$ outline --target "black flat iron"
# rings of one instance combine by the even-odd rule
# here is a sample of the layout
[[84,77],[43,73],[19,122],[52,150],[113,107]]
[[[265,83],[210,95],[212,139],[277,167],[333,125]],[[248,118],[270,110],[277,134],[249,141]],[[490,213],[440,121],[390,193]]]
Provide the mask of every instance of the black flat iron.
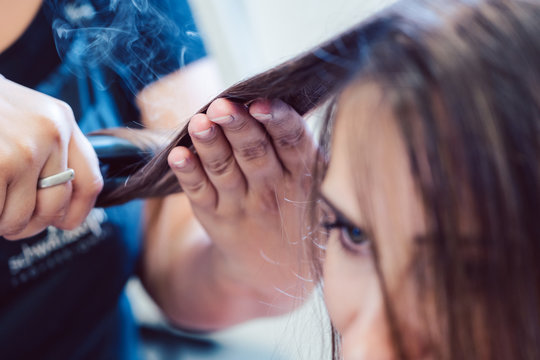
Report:
[[91,135],[87,137],[95,151],[99,160],[100,169],[104,182],[103,188],[98,198],[98,204],[100,197],[105,197],[113,191],[124,185],[129,178],[130,175],[134,173],[145,165],[149,159],[153,157],[154,153],[139,148],[128,140],[110,135]]

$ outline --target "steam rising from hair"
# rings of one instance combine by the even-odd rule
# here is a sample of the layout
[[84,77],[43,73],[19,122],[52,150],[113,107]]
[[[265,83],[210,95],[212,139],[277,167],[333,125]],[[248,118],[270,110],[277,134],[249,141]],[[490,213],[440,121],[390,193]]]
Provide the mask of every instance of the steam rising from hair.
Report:
[[[537,0],[439,0],[432,5],[452,4],[456,12],[432,12],[441,16],[431,18],[406,11],[389,12],[362,24],[297,58],[227,89],[219,96],[245,104],[261,97],[281,99],[303,114],[340,92],[360,70],[364,76],[372,77],[393,92],[392,104],[406,141],[411,171],[422,197],[430,229],[429,234],[415,243],[418,247],[416,278],[420,299],[430,299],[433,294],[437,318],[429,327],[437,337],[427,349],[438,359],[540,359],[539,280],[540,231],[537,215],[540,211],[540,172],[537,165],[540,151],[540,76],[539,5]],[[83,62],[103,61],[113,69],[128,55],[135,59],[126,69],[128,75],[147,80],[139,71],[153,69],[149,76],[158,75],[160,41],[152,41],[169,30],[162,21],[150,19],[158,28],[138,29],[140,18],[153,12],[145,1],[113,1],[108,8],[116,14],[105,32],[63,23],[55,24],[60,46],[63,39],[81,40],[89,54],[81,57]],[[167,155],[176,145],[191,146],[191,141],[185,126],[166,148],[130,177],[124,186],[98,199],[97,205],[108,206],[141,197],[160,196],[181,190],[167,163]],[[409,349],[401,332],[401,319],[408,318],[398,305],[400,298],[392,299],[376,255],[375,263],[379,272],[392,338],[399,358],[406,358]],[[478,227],[472,236],[460,231],[463,203],[458,190],[470,187]],[[136,142],[142,150],[151,146],[140,140],[147,131],[136,133],[116,130],[107,133]],[[446,116],[440,116],[433,100],[436,92],[442,97]],[[424,150],[429,171],[419,170]],[[134,34],[154,34],[159,36],[132,38]],[[339,337],[334,337],[334,351],[339,350]],[[427,0],[411,1],[423,5]],[[420,274],[430,274],[427,280]]]
[[172,5],[172,0],[153,2],[146,0],[82,0],[70,2],[63,0],[54,0],[49,2],[53,16],[52,26],[58,53],[74,73],[81,76],[86,75],[102,86],[108,85],[96,69],[101,66],[120,76],[129,90],[135,93],[148,84],[195,59],[204,49],[196,31],[195,26],[189,15],[189,8],[180,4]]

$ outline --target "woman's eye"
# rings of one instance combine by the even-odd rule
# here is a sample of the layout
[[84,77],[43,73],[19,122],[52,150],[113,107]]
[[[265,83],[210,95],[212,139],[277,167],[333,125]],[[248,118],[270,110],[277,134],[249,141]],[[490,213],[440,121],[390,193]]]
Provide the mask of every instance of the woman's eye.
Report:
[[339,238],[342,245],[345,249],[353,253],[365,252],[367,246],[371,243],[365,231],[360,228],[346,222],[342,221],[339,219],[331,223],[323,223],[324,228],[329,232],[335,229],[340,230],[340,236]]
[[355,254],[369,252],[369,248],[370,240],[368,234],[360,227],[356,226],[338,211],[330,207],[324,202],[322,202],[321,211],[322,209],[321,224],[326,231],[327,237],[332,230],[339,230],[339,240],[343,248],[351,253]]
[[366,244],[369,240],[366,233],[361,229],[350,225],[346,225],[342,227],[342,231],[343,233],[347,238],[346,240],[355,245],[361,245]]

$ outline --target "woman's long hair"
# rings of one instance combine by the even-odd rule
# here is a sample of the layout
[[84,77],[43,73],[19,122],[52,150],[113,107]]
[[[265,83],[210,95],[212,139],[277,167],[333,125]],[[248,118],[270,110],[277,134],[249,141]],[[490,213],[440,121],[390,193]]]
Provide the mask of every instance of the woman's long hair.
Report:
[[[259,97],[279,98],[292,105],[300,114],[304,114],[328,98],[337,94],[354,79],[368,78],[378,83],[386,92],[407,147],[411,173],[422,199],[429,232],[416,243],[426,245],[417,252],[419,268],[417,274],[422,296],[431,293],[435,295],[442,337],[436,356],[443,359],[540,359],[540,264],[540,226],[537,218],[540,212],[540,8],[537,0],[419,0],[407,1],[361,24],[331,41],[287,63],[232,87],[218,96],[247,104]],[[167,154],[177,145],[192,145],[184,127],[171,143],[108,198],[100,198],[99,205],[115,204],[139,197],[163,195],[180,190],[167,165]],[[397,355],[407,356],[398,325],[400,316],[385,284],[384,273],[379,272]],[[465,234],[460,230],[465,209],[475,225],[473,231]],[[463,208],[463,189],[467,190],[467,209]],[[328,142],[328,132],[324,132],[323,145]]]
[[[279,66],[234,85],[215,97],[224,98],[244,104],[248,104],[258,98],[280,99],[292,106],[302,116],[322,103],[331,96],[336,94],[339,88],[350,79],[360,65],[360,53],[368,40],[376,37],[379,30],[379,24],[367,25],[356,27],[328,42],[306,53]],[[167,160],[168,153],[176,146],[193,146],[185,125],[168,145],[163,146],[163,135],[153,136],[153,131],[147,130],[106,129],[93,133],[117,136],[128,140],[140,147],[142,151],[157,152],[156,156],[150,159],[142,168],[131,175],[124,185],[113,191],[102,194],[97,201],[96,206],[103,207],[124,203],[133,199],[167,195],[181,190],[175,177],[168,165]],[[200,113],[205,113],[210,103],[199,110]]]
[[[428,328],[435,329],[429,353],[437,359],[540,359],[540,225],[538,220],[540,206],[540,2],[527,0],[446,1],[406,1],[374,21],[384,25],[384,33],[364,48],[365,55],[353,86],[374,81],[384,92],[385,105],[392,109],[406,147],[412,177],[422,200],[428,231],[414,241],[413,277],[418,289],[418,306],[426,300],[434,299],[437,319]],[[399,299],[388,289],[378,257],[377,239],[373,239],[376,265],[386,304],[387,315],[397,358],[411,358],[400,325],[406,314],[399,314]],[[353,126],[349,131],[350,159],[355,159],[360,148]],[[330,137],[326,132],[319,143],[327,148]],[[357,197],[364,197],[369,189],[357,188]],[[350,126],[354,119],[346,119]]]

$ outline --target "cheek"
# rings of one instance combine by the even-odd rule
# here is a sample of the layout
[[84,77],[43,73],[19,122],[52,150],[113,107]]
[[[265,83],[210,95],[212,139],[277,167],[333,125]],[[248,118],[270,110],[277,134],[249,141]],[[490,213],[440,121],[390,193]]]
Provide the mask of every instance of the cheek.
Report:
[[347,256],[341,248],[335,232],[337,231],[333,231],[328,243],[323,269],[324,291],[325,301],[331,318],[333,323],[341,333],[354,318],[361,307],[362,303],[365,299],[362,295],[363,291],[359,290],[365,287],[362,278],[356,272],[358,265],[354,263],[352,259],[347,259]]
[[333,237],[329,242],[324,267],[324,289],[325,299],[331,320],[342,337],[342,350],[345,359],[350,360],[394,360],[382,298],[373,263],[370,255],[351,255],[343,250],[337,239]]
[[346,335],[352,328],[358,328],[359,323],[367,324],[369,319],[382,302],[376,276],[370,255],[355,255],[347,253],[342,247],[334,231],[327,248],[323,275],[325,300],[330,317],[335,327],[342,335]]

